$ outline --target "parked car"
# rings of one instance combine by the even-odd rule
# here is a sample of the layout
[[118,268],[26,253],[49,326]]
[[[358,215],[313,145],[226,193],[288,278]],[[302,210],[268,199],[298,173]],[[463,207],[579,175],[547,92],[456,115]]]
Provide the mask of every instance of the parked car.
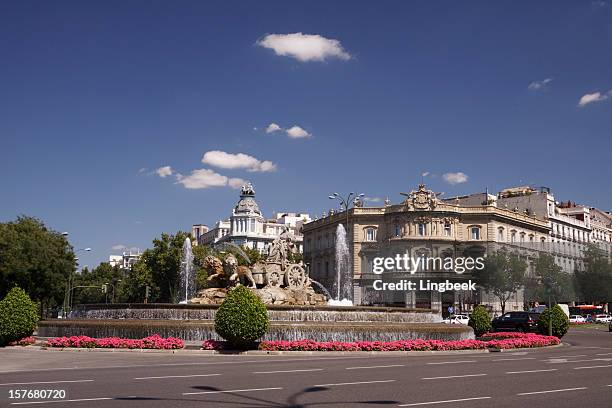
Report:
[[597,314],[599,315],[595,315],[594,321],[596,322],[594,323],[609,323],[612,321],[612,317],[610,315],[604,314]]
[[537,321],[539,320],[540,314],[531,312],[508,312],[503,315],[492,320],[492,327],[493,331],[521,331],[525,332],[537,330]]
[[462,314],[455,314],[457,315],[452,315],[447,318],[442,322],[449,324],[459,324],[468,325],[469,319],[468,315]]
[[579,315],[570,315],[569,320],[570,323],[586,323],[586,319],[583,316]]

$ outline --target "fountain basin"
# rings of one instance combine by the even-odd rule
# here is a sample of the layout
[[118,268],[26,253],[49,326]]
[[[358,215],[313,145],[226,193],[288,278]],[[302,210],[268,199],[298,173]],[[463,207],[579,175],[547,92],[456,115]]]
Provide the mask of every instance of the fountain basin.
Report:
[[[457,340],[474,338],[472,329],[466,326],[443,324],[437,311],[429,309],[417,309],[382,307],[352,306],[296,306],[272,305],[267,307],[271,327],[262,340],[298,340],[309,339],[319,341],[389,341],[407,339],[426,339]],[[85,335],[92,337],[103,337],[114,336],[126,338],[141,338],[153,334],[178,337],[185,340],[200,341],[219,338],[214,330],[214,318],[218,305],[172,304],[90,304],[77,306],[68,319],[50,320],[39,322],[38,336],[47,337]]]

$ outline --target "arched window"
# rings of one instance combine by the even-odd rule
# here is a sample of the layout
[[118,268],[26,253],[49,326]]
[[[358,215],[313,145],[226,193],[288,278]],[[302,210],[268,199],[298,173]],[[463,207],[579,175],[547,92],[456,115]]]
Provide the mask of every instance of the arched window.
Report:
[[399,223],[396,223],[394,229],[394,236],[396,237],[400,237],[401,235],[401,227]]
[[505,236],[504,231],[505,231],[503,227],[499,227],[501,228],[498,228],[498,236],[497,240],[500,242],[506,241],[505,240]]
[[511,243],[515,243],[516,241],[516,237],[517,239],[516,235],[517,235],[516,231],[512,230],[510,234],[510,241]]

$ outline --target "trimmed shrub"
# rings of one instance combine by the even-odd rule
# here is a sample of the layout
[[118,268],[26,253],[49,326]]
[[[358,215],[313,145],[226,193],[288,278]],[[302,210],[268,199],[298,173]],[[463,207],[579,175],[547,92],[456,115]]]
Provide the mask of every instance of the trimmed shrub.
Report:
[[469,320],[468,325],[473,328],[476,337],[479,337],[491,330],[492,326],[491,323],[491,319],[485,307],[481,305],[475,307],[473,312],[470,316]]
[[4,346],[11,343],[32,335],[39,319],[37,308],[23,289],[14,286],[0,303],[0,346]]
[[552,309],[547,308],[540,316],[538,323],[538,329],[541,334],[548,335],[549,331],[549,321],[552,320],[552,335],[558,338],[562,338],[567,332],[569,328],[569,319],[563,310],[559,305],[555,305]]
[[239,349],[251,347],[253,343],[267,332],[269,324],[267,312],[265,305],[258,296],[249,289],[242,285],[238,285],[228,293],[226,298],[217,311],[215,317],[215,331],[232,346]]

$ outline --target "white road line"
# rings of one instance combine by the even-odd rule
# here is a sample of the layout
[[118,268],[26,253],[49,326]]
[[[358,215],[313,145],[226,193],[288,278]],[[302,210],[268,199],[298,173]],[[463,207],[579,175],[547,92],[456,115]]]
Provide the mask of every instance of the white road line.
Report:
[[460,402],[467,401],[482,400],[492,398],[487,396],[488,397],[476,397],[460,399],[448,400],[435,401],[416,403],[405,404],[397,405],[400,407],[418,406],[423,405],[441,404],[446,403]]
[[445,379],[459,378],[470,377],[474,377],[485,376],[488,374],[482,373],[480,374],[476,374],[456,375],[449,376],[431,377],[427,377],[421,378],[422,380],[426,380]]
[[14,402],[10,404],[12,405],[22,405],[35,404],[58,403],[74,402],[97,401],[108,400],[112,400],[115,398],[107,397],[101,397],[99,398],[89,398],[83,399],[61,400],[54,400],[40,401],[18,402]]
[[523,358],[504,358],[494,359],[491,361],[510,361],[527,360],[533,360],[536,358],[534,357],[525,357]]
[[597,355],[597,356],[612,355],[612,353],[599,353],[595,355]]
[[588,366],[578,367],[574,367],[575,370],[585,369],[598,368],[603,368],[612,367],[612,365],[601,365],[597,366]]
[[551,393],[564,392],[571,391],[584,390],[588,388],[586,387],[579,387],[575,388],[559,389],[554,390],[550,390],[531,392],[519,393],[516,395],[520,396],[529,395],[540,394]]
[[218,374],[214,373],[216,374],[204,374],[182,375],[176,375],[162,376],[142,377],[138,377],[132,379],[136,380],[141,380],[158,379],[179,378],[201,377],[219,376],[222,374]]
[[434,365],[449,364],[468,363],[472,363],[477,361],[475,360],[461,360],[457,361],[453,361],[439,362],[434,362],[426,363],[429,365]]
[[537,369],[539,370],[534,370],[516,371],[511,371],[505,373],[507,374],[515,374],[532,373],[545,372],[556,371],[559,369]]
[[364,366],[350,367],[344,368],[347,370],[367,369],[384,368],[399,367],[403,367],[406,365],[400,364],[394,364],[392,365],[386,365],[368,366]]
[[273,387],[271,388],[259,388],[247,389],[225,390],[212,391],[192,392],[182,393],[182,395],[194,395],[207,394],[230,393],[251,392],[258,391],[277,390],[281,390],[284,388],[280,387]]
[[355,385],[364,384],[381,383],[385,383],[394,382],[397,380],[374,380],[372,381],[351,382],[340,383],[326,384],[322,384],[314,385],[314,387],[323,387],[334,386]]
[[316,368],[314,369],[303,369],[287,370],[267,371],[261,371],[253,372],[253,374],[264,374],[285,373],[304,372],[323,371],[323,369],[321,368]]
[[76,383],[91,382],[95,381],[92,379],[89,379],[85,380],[68,380],[52,381],[30,382],[8,383],[4,383],[0,384],[0,386],[24,385],[45,384],[49,384],[70,383]]
[[550,357],[553,358],[567,358],[580,357],[584,357],[588,355],[583,354],[579,354],[577,355],[568,355],[562,356]]

